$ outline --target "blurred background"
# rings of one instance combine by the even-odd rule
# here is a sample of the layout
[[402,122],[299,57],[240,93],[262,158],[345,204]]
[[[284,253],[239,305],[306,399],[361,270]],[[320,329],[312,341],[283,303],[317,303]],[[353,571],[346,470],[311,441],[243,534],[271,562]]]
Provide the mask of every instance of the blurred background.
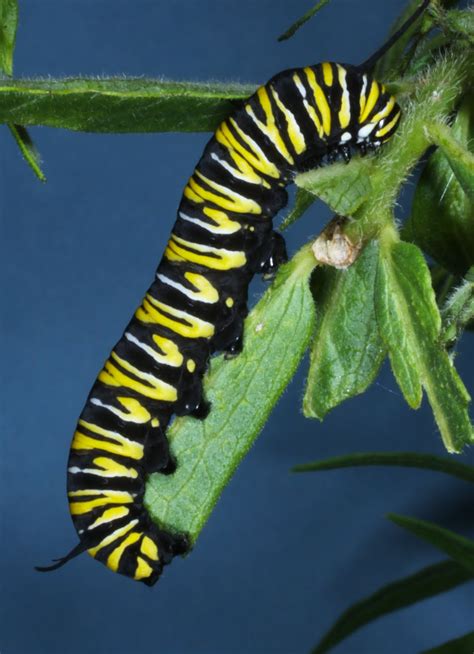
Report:
[[[428,406],[414,413],[405,403],[387,366],[368,393],[337,408],[322,424],[304,419],[300,411],[306,360],[223,495],[189,558],[175,561],[152,590],[111,573],[84,555],[54,574],[40,575],[32,568],[66,552],[77,542],[65,498],[65,472],[70,440],[78,416],[97,373],[149,285],[173,223],[181,192],[209,135],[200,134],[95,135],[40,128],[30,130],[43,156],[48,183],[40,184],[23,161],[6,128],[1,129],[2,296],[5,309],[1,326],[2,368],[4,386],[1,511],[2,554],[1,654],[201,654],[306,653],[345,607],[384,584],[443,558],[439,553],[383,518],[390,511],[432,520],[472,537],[473,494],[466,484],[435,473],[395,469],[361,469],[303,475],[290,474],[292,465],[352,451],[411,450],[445,453]],[[403,7],[404,0],[335,0],[289,41],[277,44],[276,37],[313,4],[311,0],[137,0],[21,0],[15,63],[15,76],[139,75],[180,80],[263,82],[281,69],[331,60],[354,63],[362,62],[384,41],[388,28]],[[338,654],[411,654],[472,630],[473,588],[467,585],[372,624],[333,650]],[[330,214],[321,204],[315,205],[286,235],[290,254],[322,229]],[[469,390],[474,391],[474,336],[468,334],[460,343],[457,364]],[[251,288],[253,302],[264,286],[259,281]],[[474,464],[472,452],[462,459]]]

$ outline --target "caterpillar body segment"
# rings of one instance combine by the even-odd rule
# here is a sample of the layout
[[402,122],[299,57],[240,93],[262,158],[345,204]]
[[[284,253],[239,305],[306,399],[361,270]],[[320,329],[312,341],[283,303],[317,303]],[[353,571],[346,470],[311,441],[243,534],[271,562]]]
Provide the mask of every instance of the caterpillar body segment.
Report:
[[81,544],[51,568],[55,568],[85,550],[109,569],[150,585],[158,579],[164,564],[187,549],[186,536],[172,534],[152,523],[143,506],[145,480],[150,471],[171,474],[178,463],[171,459],[165,431],[173,415],[205,416],[209,408],[203,397],[202,380],[210,355],[221,350],[236,355],[242,347],[243,322],[247,312],[247,288],[255,273],[270,275],[287,256],[282,236],[273,232],[272,219],[287,202],[286,186],[301,172],[341,157],[348,161],[354,148],[364,154],[368,148],[376,148],[393,136],[400,118],[400,108],[382,85],[358,67],[329,62],[318,65],[284,71],[274,77],[218,127],[184,189],[175,224],[153,282],[124,333],[101,370],[80,417],[72,443],[68,467],[68,492],[70,512]]

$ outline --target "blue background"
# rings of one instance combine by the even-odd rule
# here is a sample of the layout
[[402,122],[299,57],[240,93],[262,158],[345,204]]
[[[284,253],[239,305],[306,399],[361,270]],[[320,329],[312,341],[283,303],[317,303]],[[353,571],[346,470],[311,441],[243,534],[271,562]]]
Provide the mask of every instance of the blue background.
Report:
[[[428,406],[414,413],[405,404],[387,366],[368,393],[341,406],[321,424],[303,419],[300,408],[306,363],[275,410],[260,438],[231,481],[188,560],[176,560],[153,590],[109,572],[84,555],[53,575],[38,575],[32,568],[68,551],[76,541],[65,498],[65,469],[71,433],[93,380],[151,280],[174,219],[181,191],[208,137],[201,134],[95,135],[40,128],[31,130],[44,158],[48,184],[40,185],[22,160],[5,127],[1,131],[2,299],[2,372],[6,391],[3,410],[1,521],[2,545],[1,654],[101,654],[110,653],[211,654],[306,653],[345,607],[386,583],[443,558],[436,551],[383,519],[387,511],[417,516],[463,531],[472,514],[472,491],[463,482],[416,470],[363,469],[308,475],[291,475],[291,465],[327,456],[365,450],[415,450],[444,453]],[[262,82],[281,69],[329,59],[356,63],[365,59],[378,46],[404,3],[400,0],[335,0],[289,42],[278,44],[275,37],[312,4],[309,0],[220,0],[140,1],[106,0],[23,0],[15,61],[17,76],[114,75],[164,76],[173,79]],[[416,652],[471,630],[474,603],[471,584],[369,625],[333,651],[352,654]],[[287,235],[290,253],[321,229],[329,215],[321,205],[311,210]],[[474,337],[463,338],[457,363],[469,389],[474,390]]]

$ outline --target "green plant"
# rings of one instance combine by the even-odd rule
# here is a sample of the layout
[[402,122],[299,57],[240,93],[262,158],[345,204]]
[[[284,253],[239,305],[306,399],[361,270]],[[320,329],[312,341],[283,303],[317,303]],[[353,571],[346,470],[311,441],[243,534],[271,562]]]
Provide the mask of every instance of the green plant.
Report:
[[[214,410],[203,424],[185,418],[176,420],[168,435],[180,466],[172,477],[154,476],[149,479],[146,501],[149,513],[172,530],[187,531],[194,542],[230,476],[251,445],[307,349],[311,347],[311,363],[303,405],[305,416],[321,419],[344,400],[364,391],[374,380],[385,357],[389,356],[395,377],[410,407],[418,409],[425,389],[447,451],[459,452],[474,439],[468,412],[469,396],[453,365],[453,347],[465,328],[472,324],[474,316],[474,219],[472,204],[474,192],[474,160],[472,146],[472,58],[473,12],[453,8],[454,2],[433,2],[430,12],[413,28],[410,36],[386,55],[378,70],[403,103],[404,118],[396,138],[378,156],[308,172],[295,180],[299,188],[296,204],[283,223],[286,229],[309,207],[315,197],[323,199],[336,214],[346,217],[337,226],[355,260],[346,271],[318,264],[310,244],[305,245],[289,264],[283,267],[276,280],[248,318],[244,354],[232,361],[214,360],[205,385]],[[17,16],[16,2],[4,0],[0,7],[1,65],[5,75],[0,88],[0,120],[8,124],[33,170],[43,180],[38,156],[24,126],[39,124],[78,130],[119,132],[142,131],[208,131],[233,109],[232,101],[246,97],[254,89],[240,86],[189,84],[126,79],[12,80],[12,57]],[[436,545],[453,559],[402,583],[396,587],[397,599],[387,609],[398,607],[470,579],[472,575],[473,544],[432,525],[403,518],[393,520]],[[410,219],[401,230],[396,224],[393,209],[402,185],[423,156],[429,156],[418,185]],[[428,465],[427,460],[399,454],[401,465]],[[373,608],[356,626],[382,612],[376,598],[370,604]],[[332,242],[335,227],[331,226],[320,237],[326,246]],[[450,473],[453,469],[452,461],[437,461],[439,470]],[[439,264],[430,270],[422,253],[428,254]],[[315,650],[321,652],[336,642],[334,638]],[[278,361],[278,370],[265,366],[267,360]],[[472,482],[472,468],[463,473]]]

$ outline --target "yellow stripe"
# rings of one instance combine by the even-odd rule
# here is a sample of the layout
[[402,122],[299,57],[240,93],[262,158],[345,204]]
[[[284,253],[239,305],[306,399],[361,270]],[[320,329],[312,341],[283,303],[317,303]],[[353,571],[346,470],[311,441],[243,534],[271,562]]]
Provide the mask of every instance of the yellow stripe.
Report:
[[127,507],[119,506],[120,507],[110,508],[105,510],[97,520],[96,520],[86,529],[91,530],[95,528],[100,525],[108,523],[125,516],[129,514],[129,510]]
[[204,207],[202,212],[216,223],[216,227],[206,223],[206,229],[207,229],[216,233],[227,234],[235,233],[241,229],[241,225],[236,221],[231,220],[225,212],[214,209],[208,207]]
[[[91,512],[95,508],[111,504],[124,504],[133,503],[134,499],[130,494],[125,492],[118,495],[109,495],[92,500],[87,500],[68,503],[71,515],[80,515]],[[68,496],[72,496],[71,492]],[[107,493],[105,490],[103,494]]]
[[155,561],[159,560],[158,548],[152,539],[147,536],[144,536],[140,549],[148,558]]
[[188,199],[194,202],[195,203],[199,204],[204,202],[203,198],[201,197],[190,188],[189,183],[185,188],[183,192],[183,195]]
[[250,152],[244,147],[240,143],[233,135],[229,127],[225,122],[221,124],[222,136],[227,140],[231,147],[241,154],[250,165],[257,170],[271,177],[280,178],[280,173],[276,166],[270,161],[257,143],[248,135],[244,132],[233,118],[230,118],[229,121],[233,128],[245,144],[250,148]]
[[378,83],[374,80],[372,82],[370,92],[365,102],[363,112],[362,110],[359,118],[359,122],[362,123],[367,119],[374,107],[379,97],[380,91]]
[[322,126],[326,135],[329,135],[331,131],[331,111],[326,97],[322,89],[318,83],[314,72],[310,67],[306,67],[304,70],[309,84],[313,91],[316,104],[322,117]]
[[153,570],[149,564],[142,558],[138,556],[137,559],[137,567],[134,576],[134,580],[140,580],[149,577],[153,572]]
[[222,185],[215,182],[201,173],[200,171],[196,170],[194,175],[198,177],[213,189],[223,195],[218,195],[203,188],[197,181],[194,176],[189,179],[188,184],[192,191],[204,199],[210,201],[224,209],[240,213],[261,214],[261,208],[259,204],[253,200],[246,197]]
[[[165,257],[172,261],[189,261],[216,270],[227,270],[244,266],[246,262],[246,256],[244,252],[227,250],[190,242],[173,235],[169,242],[165,253]],[[192,251],[186,248],[192,248]]]
[[92,450],[96,449],[131,458],[140,461],[143,457],[143,446],[139,443],[130,440],[115,432],[109,432],[105,435],[116,441],[116,444],[94,438],[86,435],[76,430],[72,443],[71,449],[78,450]]
[[110,359],[106,362],[104,369],[99,374],[98,379],[105,384],[114,387],[125,387],[133,390],[148,398],[156,400],[174,402],[177,398],[177,392],[175,388],[150,374],[142,371],[132,365],[127,361],[119,356],[113,351],[111,357],[116,361],[127,371],[149,383],[149,385],[139,382],[124,373],[112,363]]
[[95,468],[81,468],[73,466],[68,469],[69,472],[74,474],[79,473],[95,475],[101,477],[107,478],[118,477],[137,478],[138,474],[136,470],[132,468],[128,468],[107,457],[98,457],[92,460],[97,467]]
[[91,556],[95,557],[95,556],[99,550],[108,545],[131,530],[139,521],[135,519],[130,522],[126,525],[116,530],[107,536],[95,547],[88,550],[88,552]]
[[138,474],[134,468],[129,468],[108,457],[98,457],[93,459],[93,463],[100,468],[103,470],[96,473],[105,477],[112,477],[119,476],[131,478],[137,478]]
[[121,418],[127,422],[134,422],[140,424],[146,423],[151,419],[151,415],[142,405],[138,400],[131,398],[121,396],[116,398],[128,412],[125,412],[115,409],[115,411]]
[[[155,335],[151,336],[156,345],[157,344],[160,349],[159,350],[146,344],[137,339],[133,334],[126,332],[125,337],[131,342],[144,351],[158,363],[175,367],[181,366],[183,361],[183,357],[179,350],[178,346],[168,339]],[[162,351],[166,348],[166,352]]]
[[[136,317],[141,321],[147,323],[161,324],[186,338],[210,338],[214,333],[214,327],[213,325],[187,313],[176,309],[160,302],[148,294],[143,302],[141,307],[136,311]],[[176,318],[186,321],[186,325],[172,318]],[[160,312],[160,310],[166,312],[166,315]]]
[[327,62],[326,62],[322,64],[322,69],[323,73],[324,81],[327,86],[331,87],[333,83],[333,73],[331,64]]
[[197,300],[201,299],[206,301],[208,303],[216,303],[219,299],[219,295],[215,287],[202,275],[185,271],[184,277],[188,281],[197,289],[197,292],[190,292]]
[[246,161],[244,157],[240,154],[229,144],[226,148],[234,162],[244,178],[248,180],[249,182],[261,184],[266,188],[270,188],[270,184],[259,175],[256,173],[254,168]]
[[318,116],[314,108],[305,100],[303,102],[308,114],[312,120],[315,125],[318,132],[319,137],[322,138],[324,137],[324,131]]
[[250,104],[245,105],[246,111],[261,131],[265,134],[280,153],[290,164],[294,164],[293,158],[288,151],[277,126],[275,120],[267,90],[265,87],[260,87],[257,92],[257,96],[265,115],[266,120],[265,124],[257,118]]
[[130,546],[139,540],[142,535],[142,532],[133,532],[126,537],[122,543],[115,548],[109,556],[106,564],[108,568],[115,572],[117,572],[120,562],[120,560],[125,550]]
[[288,135],[297,154],[301,154],[306,148],[305,140],[293,113],[286,107],[280,99],[277,92],[274,88],[271,88],[272,94],[278,107],[285,117],[287,124],[287,129]]
[[162,363],[175,367],[180,367],[182,364],[184,359],[177,345],[169,339],[155,334],[152,336],[152,340],[156,343],[164,355],[157,355],[162,359]]
[[381,129],[376,132],[376,137],[380,138],[387,134],[387,133],[391,131],[391,130],[398,121],[400,117],[401,112],[399,111],[398,111],[390,122]]
[[395,105],[395,99],[392,95],[385,105],[376,115],[371,118],[371,123],[377,123],[381,120],[389,115]]
[[[270,188],[269,183],[254,171],[240,155],[237,155],[244,166],[237,165],[237,167],[233,165],[226,160],[217,156],[214,152],[211,156],[211,158],[219,163],[224,168],[235,178],[251,184],[256,184],[265,186],[266,188]],[[232,154],[236,154],[234,150],[227,149],[227,152],[231,155],[234,165],[236,162]],[[246,172],[241,171],[243,166]]]
[[337,66],[338,72],[338,80],[341,87],[342,92],[341,101],[341,106],[338,115],[339,121],[341,128],[345,128],[349,125],[351,117],[349,93],[346,80],[346,71],[343,67],[338,64]]

